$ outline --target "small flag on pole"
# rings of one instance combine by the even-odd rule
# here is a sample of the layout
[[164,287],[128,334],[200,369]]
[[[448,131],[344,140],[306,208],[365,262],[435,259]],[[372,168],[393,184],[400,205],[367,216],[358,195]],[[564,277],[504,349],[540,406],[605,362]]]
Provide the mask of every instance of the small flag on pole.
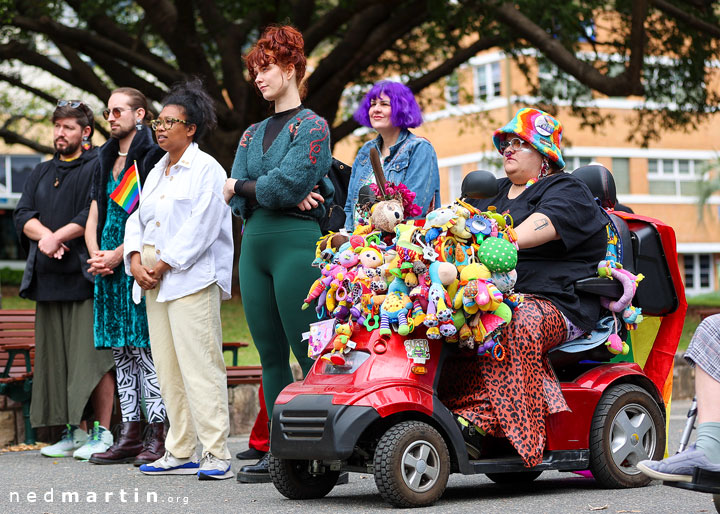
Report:
[[110,198],[113,200],[129,214],[133,211],[138,204],[140,199],[140,183],[135,160],[133,165],[127,169],[121,181],[114,191],[110,194]]

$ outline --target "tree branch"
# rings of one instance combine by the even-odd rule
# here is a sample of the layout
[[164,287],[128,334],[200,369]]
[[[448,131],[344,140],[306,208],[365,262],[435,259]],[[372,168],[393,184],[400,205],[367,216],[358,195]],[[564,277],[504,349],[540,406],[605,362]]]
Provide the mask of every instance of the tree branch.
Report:
[[308,27],[312,18],[312,14],[316,8],[316,4],[315,0],[294,0],[290,1],[292,14],[291,18],[295,27],[301,32],[304,32]]
[[436,82],[440,79],[452,73],[459,66],[481,51],[501,45],[506,39],[499,36],[489,36],[479,39],[467,47],[457,50],[454,55],[420,77],[407,82],[407,86],[416,94],[425,88]]
[[115,58],[123,60],[146,71],[166,83],[171,83],[181,79],[183,75],[162,61],[160,65],[156,58],[147,58],[122,45],[86,30],[71,28],[58,23],[45,16],[35,19],[19,16],[15,16],[12,21],[12,25],[28,31],[44,34],[68,46],[80,51],[91,46],[96,50],[109,54]]
[[110,95],[110,88],[106,86],[95,73],[92,68],[81,59],[74,50],[64,45],[54,41],[56,45],[70,65],[72,74],[86,84],[85,89],[101,99],[107,99]]
[[6,144],[10,145],[17,144],[26,146],[40,153],[52,155],[55,151],[54,148],[44,145],[6,128],[5,126],[0,128],[0,138],[3,138]]
[[11,85],[24,90],[54,105],[57,101],[57,98],[50,94],[28,85],[19,78],[11,75],[0,73],[0,81],[4,81]]
[[244,112],[250,91],[249,87],[243,73],[243,61],[240,57],[242,53],[243,39],[241,27],[228,21],[226,17],[218,10],[214,0],[200,0],[200,11],[204,24],[208,27],[212,27],[212,34],[219,51],[223,79],[222,84],[232,104],[232,108]]
[[[611,96],[643,95],[644,89],[640,81],[634,82],[628,68],[621,74],[615,77],[606,76],[589,64],[577,58],[574,53],[564,47],[561,43],[519,11],[512,3],[505,3],[494,11],[498,21],[504,24],[514,31],[516,35],[525,39],[535,47],[562,70],[576,78],[582,83],[601,93]],[[642,56],[631,56],[630,60],[636,63],[638,58],[642,60]]]
[[194,14],[191,2],[181,1],[174,4],[167,0],[138,0],[138,4],[144,9],[152,27],[164,40],[176,58],[179,68],[185,76],[196,74],[202,76],[204,84],[210,95],[217,99],[222,99],[222,93],[197,35]]
[[71,85],[75,86],[81,89],[85,89],[87,85],[76,78],[71,71],[59,65],[46,57],[35,52],[25,45],[17,41],[13,41],[4,45],[0,45],[0,59],[9,60],[16,59],[28,65],[40,68]]
[[[312,87],[309,88],[313,95],[312,101],[326,117],[331,125],[336,115],[337,108],[332,109],[332,105],[336,106],[347,84],[347,77],[354,76],[376,63],[380,56],[396,41],[418,25],[427,17],[426,2],[419,1],[410,3],[379,25],[374,24],[375,28],[371,33],[363,38],[363,44],[352,53],[353,58],[348,59],[347,54],[336,53],[338,46],[321,64],[310,77],[309,81],[314,81],[316,89]],[[320,71],[319,77],[315,76]],[[365,12],[361,17],[365,18]]]
[[337,32],[339,28],[359,13],[369,10],[376,5],[388,4],[393,3],[397,4],[398,1],[391,2],[387,0],[369,0],[361,1],[347,1],[335,7],[326,13],[307,29],[303,32],[306,54],[310,54],[317,46],[321,41],[327,38],[328,34],[333,34]]
[[653,5],[663,12],[673,17],[689,26],[714,37],[720,38],[720,28],[716,25],[707,22],[696,17],[684,10],[679,8],[676,6],[665,0],[650,0]]

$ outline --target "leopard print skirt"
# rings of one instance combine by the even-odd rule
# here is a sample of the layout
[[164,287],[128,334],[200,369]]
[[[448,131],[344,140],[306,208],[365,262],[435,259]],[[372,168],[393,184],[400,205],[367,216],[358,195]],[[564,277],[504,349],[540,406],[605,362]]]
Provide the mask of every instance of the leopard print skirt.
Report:
[[541,463],[546,440],[545,421],[549,414],[569,410],[561,391],[559,383],[546,356],[547,351],[565,340],[567,330],[562,313],[549,300],[527,296],[514,314],[512,321],[505,329],[499,340],[505,346],[505,359],[498,361],[488,356],[460,355],[447,359],[443,368],[438,391],[441,400],[452,411],[483,429],[488,435],[508,438],[528,468]]

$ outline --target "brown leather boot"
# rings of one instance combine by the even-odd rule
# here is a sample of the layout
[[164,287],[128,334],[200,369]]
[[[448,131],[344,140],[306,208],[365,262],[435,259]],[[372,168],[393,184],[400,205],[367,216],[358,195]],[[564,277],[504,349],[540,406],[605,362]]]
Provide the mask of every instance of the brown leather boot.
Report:
[[149,464],[157,460],[163,456],[165,452],[165,446],[164,444],[167,431],[165,422],[157,422],[148,425],[148,431],[143,445],[142,452],[137,456],[133,462],[135,466],[139,466],[143,464]]
[[118,439],[106,452],[92,454],[89,461],[96,464],[115,464],[133,462],[142,449],[141,430],[139,421],[131,421],[121,423],[121,430]]

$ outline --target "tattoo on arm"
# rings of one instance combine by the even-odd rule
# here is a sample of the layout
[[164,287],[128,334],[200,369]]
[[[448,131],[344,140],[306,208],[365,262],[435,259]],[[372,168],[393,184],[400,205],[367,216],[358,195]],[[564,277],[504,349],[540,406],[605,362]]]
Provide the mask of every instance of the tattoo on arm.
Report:
[[547,219],[537,219],[539,220],[535,220],[534,224],[535,226],[534,230],[537,231],[541,230],[548,226],[549,224]]

